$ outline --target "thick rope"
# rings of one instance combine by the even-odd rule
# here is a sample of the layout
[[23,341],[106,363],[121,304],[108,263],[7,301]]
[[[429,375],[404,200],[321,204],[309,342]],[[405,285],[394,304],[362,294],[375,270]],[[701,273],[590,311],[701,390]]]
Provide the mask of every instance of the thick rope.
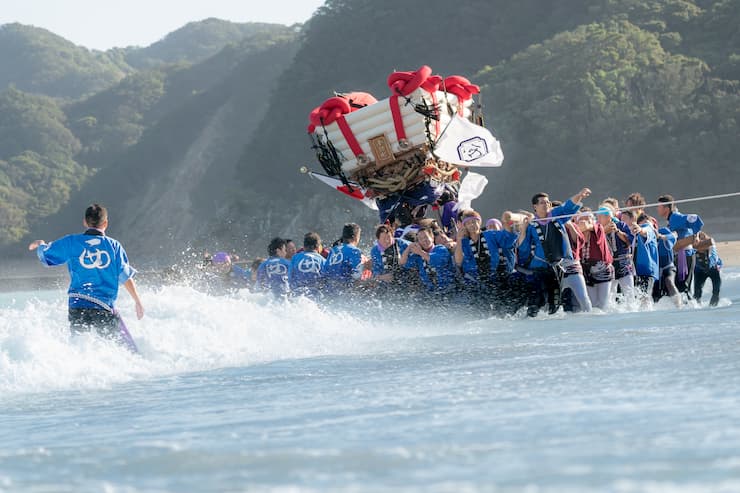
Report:
[[[661,202],[657,202],[649,204],[625,207],[620,207],[618,211],[641,209],[663,205],[695,202],[740,196],[740,191],[731,193],[712,195],[671,201]],[[547,219],[556,219],[567,218],[579,215],[584,213],[579,211],[573,214],[569,214],[549,217],[547,218],[542,218],[542,220]]]

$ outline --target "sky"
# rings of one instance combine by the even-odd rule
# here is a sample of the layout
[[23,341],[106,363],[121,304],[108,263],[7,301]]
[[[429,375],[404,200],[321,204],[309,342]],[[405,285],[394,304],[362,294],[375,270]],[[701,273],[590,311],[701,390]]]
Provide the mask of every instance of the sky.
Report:
[[114,47],[147,46],[188,23],[212,17],[235,22],[260,22],[279,23],[288,25],[308,20],[314,11],[323,4],[324,0],[4,0],[0,9],[0,24],[17,22],[46,29],[74,43],[91,49],[104,50]]

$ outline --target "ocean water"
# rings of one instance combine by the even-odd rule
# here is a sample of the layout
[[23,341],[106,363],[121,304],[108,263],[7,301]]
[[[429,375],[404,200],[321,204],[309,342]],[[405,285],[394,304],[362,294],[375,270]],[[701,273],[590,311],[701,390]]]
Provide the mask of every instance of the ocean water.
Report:
[[136,322],[128,294],[121,293],[120,308],[143,354],[135,356],[109,342],[90,336],[68,336],[64,290],[0,292],[0,492],[198,492],[275,491],[279,492],[390,491],[415,492],[740,492],[740,270],[727,268],[719,307],[693,306],[677,312],[668,302],[648,311],[542,316],[536,319],[478,319],[465,312],[439,312],[430,307],[394,308],[380,304],[329,310],[304,300],[282,305],[248,291],[218,298],[181,285],[142,288],[147,317]]

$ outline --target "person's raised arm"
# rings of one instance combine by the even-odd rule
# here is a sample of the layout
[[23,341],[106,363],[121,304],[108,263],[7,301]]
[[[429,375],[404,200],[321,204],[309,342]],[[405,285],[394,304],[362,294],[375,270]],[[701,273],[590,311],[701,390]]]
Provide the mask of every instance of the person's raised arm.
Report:
[[521,246],[525,239],[527,234],[528,226],[530,222],[530,216],[526,216],[522,219],[519,233],[519,237],[517,239],[517,247]]
[[414,244],[415,243],[410,243],[408,246],[401,255],[399,259],[399,265],[401,266],[405,266],[408,261],[408,256],[409,258],[410,253],[412,253],[412,248]]
[[35,240],[28,245],[28,250],[33,251],[37,249],[40,246],[46,245],[46,242],[43,240]]
[[576,194],[572,197],[571,196],[571,201],[576,204],[577,204],[581,203],[583,199],[591,195],[591,191],[589,188],[585,187],[582,189]]
[[454,261],[457,266],[461,266],[463,262],[464,258],[464,254],[462,246],[463,240],[467,235],[465,228],[460,225],[458,226],[457,241],[454,250]]

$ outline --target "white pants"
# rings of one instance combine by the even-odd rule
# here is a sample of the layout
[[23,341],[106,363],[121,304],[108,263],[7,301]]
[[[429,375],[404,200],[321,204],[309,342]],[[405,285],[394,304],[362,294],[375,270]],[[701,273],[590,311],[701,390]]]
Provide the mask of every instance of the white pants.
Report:
[[588,312],[592,311],[592,304],[588,294],[585,279],[582,274],[573,274],[563,277],[560,285],[561,293],[566,289],[571,289],[573,296],[580,306],[581,311]]
[[629,304],[633,303],[635,299],[634,276],[632,275],[627,275],[618,279],[611,281],[611,299],[616,299],[617,291],[617,286],[621,287],[625,302]]
[[594,284],[593,286],[587,286],[588,295],[591,300],[593,307],[604,310],[608,309],[611,301],[612,287],[613,280]]

